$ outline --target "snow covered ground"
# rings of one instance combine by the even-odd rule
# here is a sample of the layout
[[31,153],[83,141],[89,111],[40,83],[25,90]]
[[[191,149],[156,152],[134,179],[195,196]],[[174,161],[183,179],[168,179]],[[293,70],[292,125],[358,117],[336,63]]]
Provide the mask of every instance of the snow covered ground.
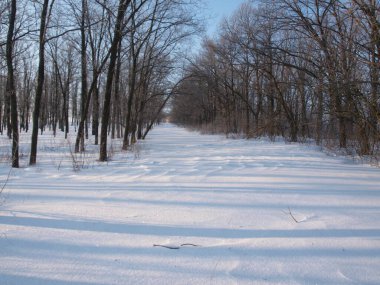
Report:
[[[310,146],[249,140],[230,140],[219,136],[203,135],[166,124],[156,128],[145,142],[140,142],[133,153],[115,153],[110,163],[98,164],[96,149],[89,146],[85,157],[73,157],[80,171],[74,171],[70,145],[61,135],[54,139],[48,135],[40,136],[39,164],[35,167],[27,167],[28,139],[20,148],[25,155],[22,168],[12,171],[1,197],[0,214],[0,285],[31,285],[54,284],[58,285],[123,284],[372,284],[380,284],[380,169],[356,164],[345,158],[330,157]],[[10,168],[2,161],[0,168],[1,185],[5,183]],[[9,141],[2,136],[1,145],[9,145]],[[114,150],[120,142],[114,141]]]

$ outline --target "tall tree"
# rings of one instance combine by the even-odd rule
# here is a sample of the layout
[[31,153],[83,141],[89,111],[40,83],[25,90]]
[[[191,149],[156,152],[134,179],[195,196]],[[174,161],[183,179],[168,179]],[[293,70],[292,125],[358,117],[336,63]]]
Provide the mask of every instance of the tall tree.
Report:
[[[41,100],[43,92],[44,83],[45,75],[45,52],[46,36],[46,32],[48,20],[49,0],[44,0],[42,6],[40,23],[39,38],[39,57],[37,85],[36,89],[34,106],[33,119],[32,134],[31,145],[30,162],[29,160],[30,165],[35,165],[37,158],[37,153],[38,133],[41,104]],[[51,1],[50,7],[52,7],[54,0]]]
[[[96,25],[91,21],[95,21],[90,16],[90,11],[86,1],[82,1],[82,11],[79,22],[81,33],[81,67],[82,92],[81,113],[75,145],[75,152],[84,151],[84,140],[85,126],[88,116],[91,99],[93,103],[93,135],[95,135],[95,144],[98,144],[98,134],[99,93],[99,78],[110,56],[110,50],[105,51],[107,42],[106,33],[108,22],[106,18],[105,12],[108,8],[101,4],[101,11]],[[87,89],[87,52],[86,54],[87,41],[91,51],[91,57],[92,77],[90,86]],[[74,5],[73,9],[75,10],[76,6]]]
[[15,26],[17,5],[16,0],[12,0],[10,9],[9,18],[9,27],[7,35],[6,48],[6,53],[7,69],[8,73],[7,78],[7,92],[10,99],[11,111],[11,117],[12,139],[12,167],[17,168],[19,167],[19,138],[18,123],[17,100],[17,96],[16,92],[14,75],[13,58],[14,36],[14,32]]
[[117,59],[118,50],[119,44],[122,39],[123,35],[123,23],[126,12],[128,7],[132,0],[120,0],[115,25],[113,36],[110,49],[110,60],[109,64],[105,89],[103,109],[101,130],[100,137],[100,144],[99,161],[107,161],[107,133],[110,116],[110,107],[113,81]]
[[87,73],[87,51],[86,28],[86,20],[88,12],[87,0],[82,0],[82,10],[80,27],[81,41],[81,100],[81,118],[80,125],[78,129],[77,139],[77,143],[75,145],[75,152],[79,152],[79,149],[84,152],[84,125],[87,118],[86,105],[88,94],[87,95],[88,90]]

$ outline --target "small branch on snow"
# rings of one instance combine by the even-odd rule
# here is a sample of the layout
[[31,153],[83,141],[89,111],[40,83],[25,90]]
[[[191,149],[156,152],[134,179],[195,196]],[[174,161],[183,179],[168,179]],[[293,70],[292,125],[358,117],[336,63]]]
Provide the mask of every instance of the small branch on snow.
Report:
[[289,206],[288,208],[288,212],[284,212],[284,213],[289,215],[293,220],[295,223],[299,223],[302,221],[298,221],[294,216]]
[[181,248],[177,246],[170,246],[155,244],[152,245],[155,247],[161,247],[169,249],[176,249],[177,250]]
[[167,245],[153,244],[154,247],[161,247],[169,249],[173,249],[177,250],[181,248],[181,247],[190,246],[194,247],[198,247],[199,245],[189,243],[185,243],[178,246],[171,246]]
[[186,244],[181,244],[181,247],[188,246],[198,247],[199,245],[188,243],[184,243]]

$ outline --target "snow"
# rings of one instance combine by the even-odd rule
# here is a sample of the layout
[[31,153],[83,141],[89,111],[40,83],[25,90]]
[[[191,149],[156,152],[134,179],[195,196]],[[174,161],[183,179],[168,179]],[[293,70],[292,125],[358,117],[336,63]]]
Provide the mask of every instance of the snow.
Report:
[[[131,153],[115,152],[108,163],[97,162],[97,147],[88,145],[86,155],[74,157],[79,171],[74,171],[69,141],[64,140],[61,133],[55,139],[47,133],[40,136],[38,166],[27,167],[28,135],[22,134],[23,167],[12,171],[0,199],[0,285],[39,284],[69,285],[112,284],[380,284],[380,172],[378,168],[357,164],[347,158],[328,156],[312,146],[262,140],[234,140],[215,135],[202,135],[168,124],[164,124],[155,128],[145,142],[139,142]],[[0,181],[3,186],[10,170],[4,160],[0,167]],[[3,137],[0,141],[3,153],[10,141]],[[120,140],[113,140],[112,146],[116,151],[120,145]]]

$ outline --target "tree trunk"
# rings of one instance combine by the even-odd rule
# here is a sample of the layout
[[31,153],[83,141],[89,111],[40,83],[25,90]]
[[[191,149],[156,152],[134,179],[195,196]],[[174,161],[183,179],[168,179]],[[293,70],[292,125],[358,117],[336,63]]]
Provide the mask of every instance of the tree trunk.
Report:
[[169,100],[171,98],[172,94],[171,94],[167,96],[164,101],[161,105],[160,107],[150,122],[145,130],[144,135],[143,133],[142,139],[144,140],[149,132],[152,128],[155,122],[157,122],[159,116]]
[[112,109],[113,109],[112,124],[112,131],[111,138],[113,139],[115,138],[115,134],[118,122],[117,121],[118,111],[120,107],[120,84],[121,64],[121,44],[120,42],[118,49],[118,57],[116,69],[115,73],[114,92],[114,99]]
[[39,40],[39,58],[38,75],[36,91],[35,98],[34,110],[33,115],[33,124],[31,144],[30,165],[36,165],[37,153],[38,131],[40,111],[41,100],[43,92],[44,81],[45,71],[45,40],[48,10],[49,0],[44,0],[41,15],[40,29]]
[[105,90],[104,101],[102,116],[102,121],[100,139],[100,144],[99,161],[107,161],[107,131],[109,122],[110,114],[110,107],[112,91],[112,86],[115,70],[117,58],[118,48],[120,42],[122,38],[122,25],[127,8],[131,1],[132,0],[120,0],[118,10],[114,33],[110,49],[110,60],[109,64],[107,77]]
[[87,0],[82,0],[82,6],[81,25],[80,29],[81,33],[81,120],[80,125],[78,131],[77,138],[75,146],[75,151],[77,154],[80,150],[82,152],[85,150],[84,145],[84,126],[86,119],[87,115],[85,111],[86,102],[87,98],[87,59],[86,44],[85,23],[85,19],[87,11]]
[[136,83],[137,61],[137,57],[135,53],[134,45],[133,34],[131,36],[131,48],[132,66],[130,71],[129,80],[129,91],[127,105],[127,111],[124,136],[122,149],[127,151],[129,144],[129,139],[132,114],[131,116],[134,96]]
[[10,99],[11,111],[11,117],[12,139],[12,167],[17,168],[19,167],[19,137],[18,124],[17,101],[14,78],[13,57],[13,39],[15,23],[16,15],[16,0],[12,0],[11,5],[11,9],[9,17],[9,28],[7,36],[6,49],[6,56],[8,76],[7,79],[7,92]]
[[98,86],[97,79],[93,79],[96,80],[95,83],[93,98],[92,113],[92,135],[94,135],[95,139],[95,145],[98,145],[99,124],[99,90]]

